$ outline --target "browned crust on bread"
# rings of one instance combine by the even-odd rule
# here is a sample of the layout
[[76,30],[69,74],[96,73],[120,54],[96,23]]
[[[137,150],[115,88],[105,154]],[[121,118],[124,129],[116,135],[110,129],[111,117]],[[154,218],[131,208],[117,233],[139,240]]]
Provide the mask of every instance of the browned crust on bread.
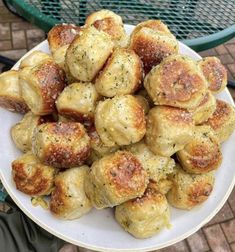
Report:
[[173,101],[178,101],[182,102],[187,101],[191,99],[192,95],[198,91],[198,87],[204,85],[204,81],[201,76],[196,73],[190,73],[188,68],[186,65],[186,63],[175,60],[163,64],[160,77],[161,87],[162,90],[166,98],[167,99]]
[[105,176],[107,176],[112,185],[115,186],[117,192],[123,193],[126,194],[131,191],[131,192],[144,186],[145,186],[146,179],[146,175],[144,170],[141,164],[137,158],[132,154],[128,152],[119,152],[112,160],[111,169],[107,169]]
[[65,45],[71,44],[76,35],[80,32],[80,27],[77,26],[73,24],[60,24],[55,26],[49,31],[48,36],[48,40],[50,47],[52,51],[53,52],[60,47],[64,46]]
[[211,184],[207,183],[197,182],[199,183],[193,184],[193,185],[190,189],[188,196],[188,200],[191,204],[191,206],[194,206],[203,202],[208,198],[211,193],[213,189],[213,186]]
[[52,184],[52,182],[51,178],[48,178],[43,175],[43,167],[40,167],[40,164],[36,165],[35,164],[35,168],[36,172],[30,175],[25,173],[25,171],[24,164],[16,161],[17,162],[13,162],[12,166],[13,174],[13,179],[16,185],[16,188],[22,192],[26,194],[34,196],[35,195],[39,195],[43,194],[49,190]]
[[225,122],[226,122],[230,115],[231,111],[231,107],[225,102],[217,99],[216,102],[216,109],[212,116],[208,119],[207,124],[208,124],[215,130],[216,130],[222,127]]
[[157,65],[166,57],[171,55],[175,53],[175,50],[173,50],[168,46],[166,42],[155,40],[151,40],[143,35],[143,34],[139,35],[137,34],[133,39],[131,47],[137,54],[143,62],[143,66],[145,74],[147,74],[152,68],[152,67]]
[[42,65],[35,73],[39,81],[40,88],[43,101],[43,105],[44,109],[43,110],[48,112],[49,113],[54,111],[55,109],[55,101],[60,93],[62,92],[65,86],[65,75],[62,69],[61,69],[54,63],[50,61]]
[[15,97],[5,96],[1,96],[0,99],[0,107],[2,107],[6,109],[11,111],[20,113],[24,114],[30,110],[26,104],[23,99],[18,99]]

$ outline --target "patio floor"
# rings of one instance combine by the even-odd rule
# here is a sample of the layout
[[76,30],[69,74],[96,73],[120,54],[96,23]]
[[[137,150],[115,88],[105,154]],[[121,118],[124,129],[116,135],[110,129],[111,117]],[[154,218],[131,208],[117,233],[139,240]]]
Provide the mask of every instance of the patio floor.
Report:
[[[217,215],[206,225],[196,233],[183,241],[164,249],[157,250],[161,252],[203,252],[207,251],[222,252],[228,252],[232,251],[235,252],[235,187],[227,202]],[[1,0],[0,1],[0,54],[15,60],[19,59],[24,54],[40,42],[45,39],[45,33],[41,30],[9,12],[4,6]],[[217,56],[227,68],[228,72],[228,76],[230,80],[235,80],[235,38],[226,43],[217,47],[200,53],[201,56]],[[89,250],[68,245],[59,252],[73,252],[77,251],[84,252],[88,252]],[[6,206],[0,202],[0,210],[5,210]],[[235,100],[235,90],[230,90],[231,93]],[[0,62],[0,73],[3,66]]]

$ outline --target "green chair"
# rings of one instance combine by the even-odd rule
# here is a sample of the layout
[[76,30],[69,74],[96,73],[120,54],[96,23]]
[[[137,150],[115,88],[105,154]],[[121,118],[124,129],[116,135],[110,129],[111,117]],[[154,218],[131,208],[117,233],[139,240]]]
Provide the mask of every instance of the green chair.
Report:
[[129,0],[51,0],[4,0],[7,4],[15,8],[18,13],[32,23],[33,23],[47,32],[54,25],[60,23],[73,23],[83,25],[86,17],[90,13],[100,9],[109,9],[121,15],[125,23],[132,24],[136,24],[144,20],[151,19],[160,19],[167,24],[178,39],[196,51],[202,51],[216,46],[223,43],[235,36],[235,0],[224,0],[222,1],[216,0]]
[[8,194],[7,193],[1,182],[1,179],[0,182],[0,202],[4,202],[6,197],[7,197]]

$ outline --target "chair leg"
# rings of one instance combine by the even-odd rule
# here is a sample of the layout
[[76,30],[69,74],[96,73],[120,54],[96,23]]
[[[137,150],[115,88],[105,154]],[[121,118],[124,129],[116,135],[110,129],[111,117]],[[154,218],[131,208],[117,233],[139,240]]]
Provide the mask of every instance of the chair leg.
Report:
[[235,81],[228,80],[228,85],[226,85],[230,88],[235,89]]
[[0,63],[1,63],[5,65],[2,69],[2,72],[6,72],[4,71],[10,70],[15,64],[17,62],[6,57],[0,55]]
[[25,18],[18,14],[16,10],[7,0],[3,0],[3,3],[8,10],[15,15],[25,20],[27,20]]

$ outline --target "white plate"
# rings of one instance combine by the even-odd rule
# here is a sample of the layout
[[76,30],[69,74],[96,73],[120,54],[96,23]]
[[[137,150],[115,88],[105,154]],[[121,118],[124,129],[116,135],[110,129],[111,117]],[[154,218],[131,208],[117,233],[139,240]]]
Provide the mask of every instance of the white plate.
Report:
[[[134,238],[122,229],[115,220],[112,209],[100,210],[93,210],[88,214],[77,220],[69,221],[58,220],[51,215],[49,211],[44,210],[40,207],[33,207],[30,201],[30,197],[16,190],[16,189],[11,177],[11,162],[22,154],[16,148],[13,143],[10,136],[10,127],[20,120],[21,116],[0,108],[0,118],[1,122],[0,129],[0,162],[1,166],[0,173],[3,184],[8,192],[15,202],[22,210],[25,214],[40,226],[60,238],[77,245],[95,250],[104,251],[146,251],[153,250],[168,246],[181,240],[187,237],[195,232],[212,218],[221,208],[226,201],[235,183],[234,169],[235,159],[235,134],[233,134],[227,142],[223,144],[222,148],[223,154],[223,161],[221,166],[216,173],[216,181],[214,189],[208,200],[201,206],[189,211],[178,210],[172,208],[171,213],[171,220],[172,228],[168,230],[163,230],[160,234],[148,239],[139,240]],[[182,43],[180,43],[180,53],[187,55],[196,60],[201,58],[200,56]],[[45,52],[49,52],[47,41],[43,41],[24,56],[35,50],[41,50]],[[233,101],[227,89],[218,96],[233,105]],[[125,28],[130,33],[134,27],[126,24]],[[13,67],[17,69],[19,62]]]

